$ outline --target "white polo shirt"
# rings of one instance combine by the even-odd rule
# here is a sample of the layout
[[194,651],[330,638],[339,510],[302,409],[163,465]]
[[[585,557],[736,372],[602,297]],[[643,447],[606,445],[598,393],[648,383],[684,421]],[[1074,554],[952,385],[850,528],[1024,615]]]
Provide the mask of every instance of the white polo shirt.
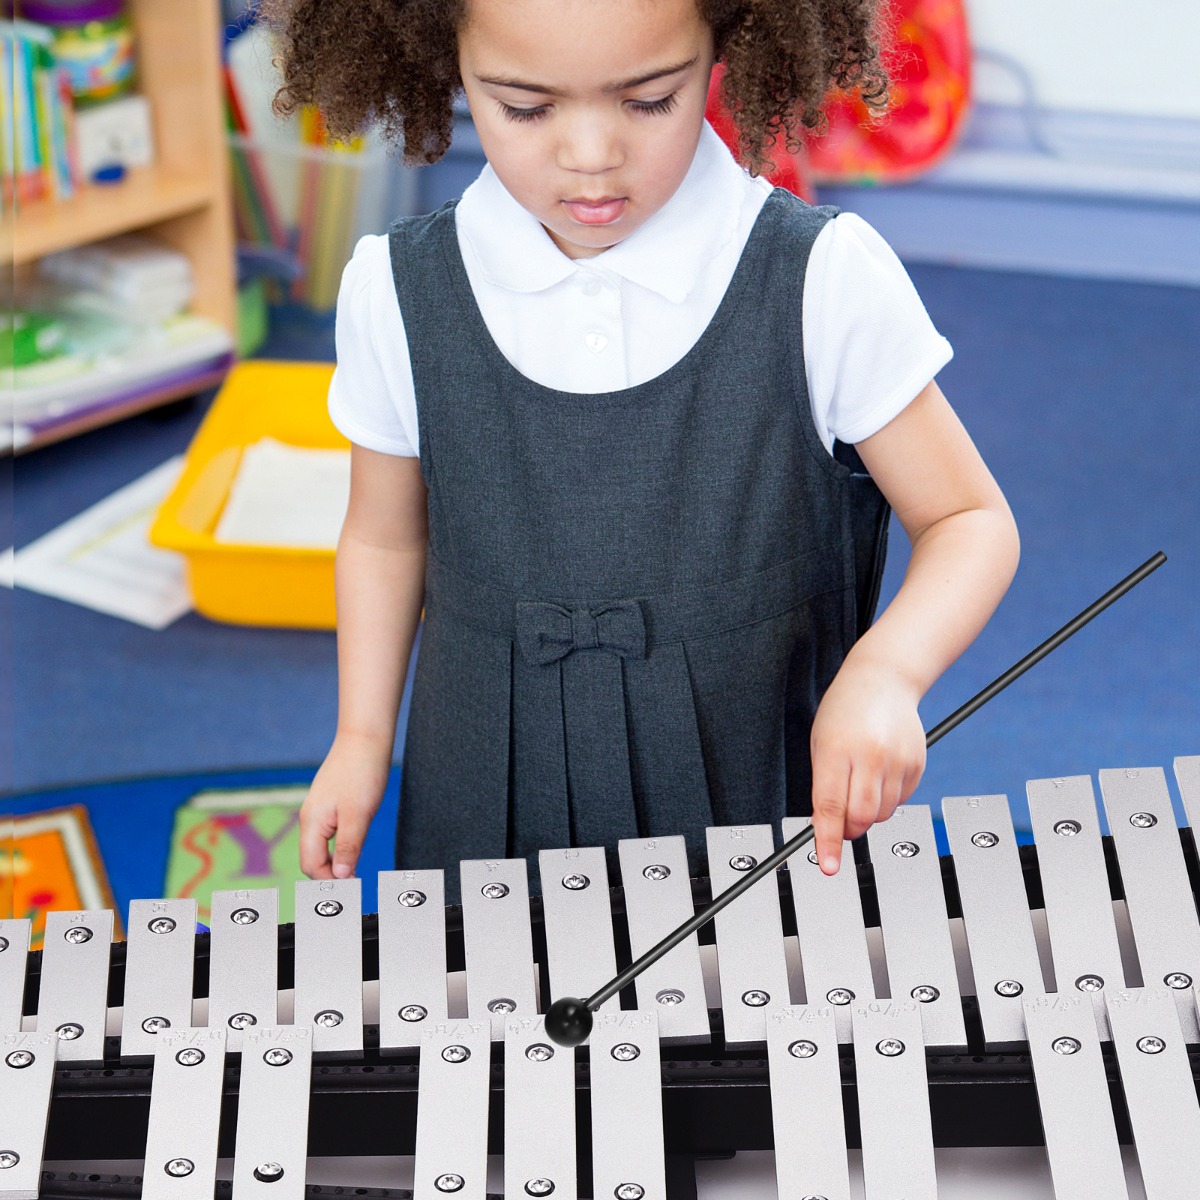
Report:
[[[515,201],[488,165],[465,191],[456,208],[456,231],[468,278],[488,330],[503,354],[523,375],[550,388],[581,394],[613,391],[645,383],[675,364],[696,342],[716,312],[771,185],[749,176],[706,122],[691,167],[671,200],[632,235],[595,257],[573,260],[560,251],[538,221]],[[812,249],[803,292],[803,345],[813,419],[822,443],[831,451],[835,437],[851,445],[877,432],[904,408],[952,357],[952,348],[934,327],[904,267],[882,238],[862,219],[848,212],[825,224]],[[404,324],[397,301],[386,234],[361,238],[343,274],[336,317],[336,364],[328,405],[334,424],[350,440],[369,449],[408,457],[419,453],[419,418]]]

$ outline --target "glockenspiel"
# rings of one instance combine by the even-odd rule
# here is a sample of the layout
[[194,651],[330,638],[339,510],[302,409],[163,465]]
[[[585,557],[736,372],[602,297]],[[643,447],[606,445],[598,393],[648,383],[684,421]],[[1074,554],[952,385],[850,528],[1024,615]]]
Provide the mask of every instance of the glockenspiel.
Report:
[[[1162,768],[1100,770],[1098,795],[1110,832],[1103,836],[1092,778],[1037,779],[1026,785],[1034,842],[1019,847],[1004,795],[946,797],[941,807],[951,854],[939,858],[930,809],[910,803],[859,840],[839,875],[828,879],[802,851],[600,1009],[589,1045],[568,1051],[549,1043],[539,1015],[559,994],[587,995],[775,848],[769,826],[709,829],[707,879],[689,880],[682,837],[628,840],[619,844],[620,882],[608,878],[602,849],[544,850],[539,857],[542,896],[530,899],[524,860],[462,862],[462,906],[444,907],[440,871],[381,872],[378,914],[362,915],[360,880],[297,883],[295,925],[277,925],[275,892],[241,891],[214,895],[210,934],[196,935],[193,900],[133,901],[126,942],[113,944],[111,912],[49,913],[42,952],[28,953],[28,922],[0,921],[0,1199],[73,1194],[66,1180],[40,1178],[42,1160],[144,1160],[141,1184],[95,1176],[94,1194],[192,1198],[219,1195],[218,1157],[232,1158],[232,1196],[303,1197],[308,1157],[412,1156],[411,1193],[422,1200],[487,1195],[487,1154],[502,1155],[505,1196],[657,1198],[696,1196],[692,1157],[772,1148],[779,1196],[852,1200],[851,1159],[867,1200],[924,1200],[938,1195],[935,1147],[1042,1146],[1056,1198],[1180,1200],[1200,1194],[1200,921],[1197,916],[1200,755],[1173,762],[1189,826],[1178,828]],[[1137,1149],[1131,1193],[1122,1145]]]

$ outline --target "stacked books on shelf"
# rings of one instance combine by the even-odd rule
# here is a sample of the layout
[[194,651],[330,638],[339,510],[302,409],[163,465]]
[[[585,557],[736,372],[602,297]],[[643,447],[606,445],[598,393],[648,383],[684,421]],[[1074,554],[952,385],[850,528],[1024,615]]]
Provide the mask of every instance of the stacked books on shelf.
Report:
[[129,234],[52,254],[40,260],[36,279],[18,289],[11,327],[0,329],[0,365],[12,378],[11,407],[17,447],[60,424],[80,419],[95,410],[110,409],[158,390],[179,392],[179,384],[194,382],[198,390],[224,374],[232,362],[232,336],[220,323],[186,312],[195,288],[188,257],[146,235]]
[[20,19],[0,21],[0,90],[6,112],[0,123],[0,162],[2,166],[1,200],[4,212],[15,206],[45,199],[66,199],[73,195],[80,180],[75,133],[75,116],[69,77],[53,55],[51,31],[42,26]]

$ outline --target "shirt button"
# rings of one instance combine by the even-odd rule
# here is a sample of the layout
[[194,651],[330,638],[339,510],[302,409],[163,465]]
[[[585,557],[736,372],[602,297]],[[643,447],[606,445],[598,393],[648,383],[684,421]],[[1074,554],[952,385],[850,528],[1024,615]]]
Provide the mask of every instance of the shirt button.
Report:
[[604,350],[608,343],[608,338],[601,333],[594,331],[588,333],[584,339],[587,346],[593,353],[598,354]]
[[596,296],[601,290],[601,284],[599,280],[593,277],[587,277],[582,284],[582,291],[587,296]]

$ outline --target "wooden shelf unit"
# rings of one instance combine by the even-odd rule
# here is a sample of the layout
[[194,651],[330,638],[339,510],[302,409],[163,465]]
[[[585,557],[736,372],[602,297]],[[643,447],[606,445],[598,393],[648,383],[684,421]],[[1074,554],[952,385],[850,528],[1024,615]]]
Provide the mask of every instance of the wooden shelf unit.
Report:
[[[27,204],[0,221],[0,250],[6,271],[20,280],[29,276],[37,259],[54,252],[125,232],[142,231],[188,255],[197,287],[190,311],[215,320],[234,335],[237,303],[233,218],[222,100],[220,7],[216,0],[128,0],[137,45],[137,90],[149,99],[153,122],[156,162],[151,166],[130,172],[123,181],[110,185],[87,184],[69,201]],[[148,396],[148,404],[162,404],[197,390],[187,385]],[[129,414],[129,405],[113,409],[111,420]],[[45,443],[38,438],[24,449]]]
[[69,200],[43,202],[23,208],[16,221],[12,239],[15,263],[24,265],[63,248],[82,244],[128,231],[131,219],[143,226],[204,209],[214,201],[211,181],[200,175],[173,174],[168,167],[152,166],[133,169],[120,183],[108,185],[86,184]]

